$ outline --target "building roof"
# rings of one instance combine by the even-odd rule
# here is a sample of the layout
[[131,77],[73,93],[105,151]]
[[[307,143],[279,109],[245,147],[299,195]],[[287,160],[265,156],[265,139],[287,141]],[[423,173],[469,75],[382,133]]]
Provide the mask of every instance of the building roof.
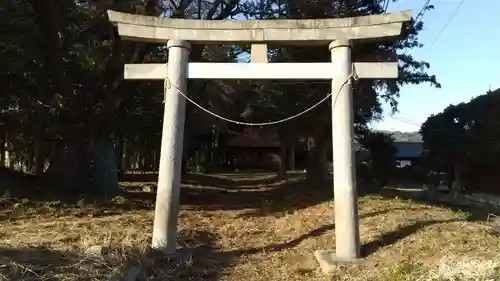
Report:
[[231,137],[226,145],[233,147],[244,147],[251,148],[249,147],[271,148],[275,148],[280,146],[280,143],[275,134],[271,134],[268,132],[263,131],[256,128],[246,128],[242,134]]
[[395,144],[394,145],[397,149],[396,158],[416,158],[420,156],[420,155],[423,151],[423,142],[419,142],[413,141],[415,142],[401,141],[397,141],[393,143]]
[[[246,128],[242,134],[231,137],[228,142],[227,145],[231,147],[260,148],[275,148],[280,146],[280,143],[276,135],[268,131],[264,131],[257,128]],[[397,149],[396,158],[418,158],[423,151],[423,141],[408,141],[402,140],[400,141],[395,141],[394,145]],[[355,140],[354,144],[354,148],[357,152],[360,148],[359,143]]]

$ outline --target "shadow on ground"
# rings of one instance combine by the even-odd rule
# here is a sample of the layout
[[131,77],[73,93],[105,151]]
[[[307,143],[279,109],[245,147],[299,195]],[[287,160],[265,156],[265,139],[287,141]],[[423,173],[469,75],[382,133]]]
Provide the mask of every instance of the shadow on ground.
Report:
[[141,271],[136,280],[150,280],[154,281],[165,280],[179,281],[190,280],[219,280],[238,260],[238,254],[223,252],[213,247],[217,235],[200,231],[179,232],[179,241],[183,248],[174,258],[150,251],[145,252],[135,249],[125,249],[120,247],[112,248],[110,252],[103,256],[87,255],[79,251],[64,251],[40,247],[16,248],[0,247],[0,280],[123,280],[129,279],[113,279],[112,277],[126,276],[133,266]]
[[[258,172],[254,173],[250,172],[234,172],[230,173],[216,173],[212,174],[190,173],[183,177],[182,182],[186,184],[210,186],[214,186],[220,188],[233,188],[244,187],[251,188],[256,187],[257,184],[271,184],[280,182],[282,179],[278,178],[275,173],[270,172],[266,173],[262,172]],[[158,173],[147,173],[145,174],[125,174],[122,179],[123,182],[138,183],[151,183],[156,184],[158,177]]]
[[420,220],[416,221],[410,225],[399,227],[397,230],[382,234],[381,236],[376,239],[361,246],[361,253],[363,257],[368,257],[376,253],[380,249],[391,245],[396,243],[401,240],[411,235],[416,233],[421,230],[432,225],[464,221],[460,219],[451,219],[447,220]]
[[[316,238],[330,231],[334,231],[334,225],[330,223],[285,242],[267,245],[263,247],[247,248],[226,251],[216,247],[216,241],[221,239],[217,234],[194,230],[187,230],[179,233],[179,243],[182,248],[174,260],[153,252],[139,254],[139,250],[121,248],[111,251],[106,258],[101,257],[89,256],[77,251],[62,251],[42,247],[14,248],[0,247],[0,274],[7,280],[48,280],[52,279],[63,280],[109,280],[112,273],[125,264],[142,264],[142,270],[140,280],[172,280],[176,281],[187,280],[219,280],[226,274],[231,274],[232,269],[240,260],[243,256],[269,252],[285,251],[297,247],[306,240]],[[372,254],[380,248],[391,244],[425,227],[441,221],[428,221],[426,222],[417,222],[413,225],[404,227],[392,233],[382,235],[377,241],[363,245],[363,254],[368,255]],[[361,218],[377,216],[401,210],[405,210],[409,208],[393,208],[369,213],[361,214]]]
[[[260,247],[252,247],[233,250],[225,250],[215,246],[221,238],[218,234],[195,230],[186,230],[179,233],[178,241],[182,248],[175,260],[166,258],[161,255],[154,253],[137,254],[138,250],[118,248],[114,255],[110,253],[111,259],[89,257],[77,252],[66,252],[43,248],[30,248],[16,249],[0,247],[0,266],[0,273],[6,276],[8,280],[53,279],[57,276],[57,280],[109,280],[110,269],[117,268],[122,264],[131,262],[135,263],[139,262],[143,265],[142,270],[142,280],[219,280],[226,274],[231,274],[233,268],[244,256],[270,252],[279,252],[299,247],[302,242],[319,237],[335,229],[334,224],[327,224],[282,243],[275,243]],[[458,219],[434,220],[415,221],[411,224],[403,226],[396,230],[382,234],[377,239],[362,245],[362,254],[366,257],[371,256],[381,249],[389,246],[429,226],[438,224],[465,221]],[[361,219],[409,209],[419,210],[426,208],[414,207],[399,207],[360,214]],[[65,275],[65,279],[60,277]]]
[[10,248],[0,247],[0,277],[5,278],[1,280],[43,280],[47,279],[84,280],[96,280],[98,276],[105,275],[109,271],[105,264],[97,263],[90,259],[86,260],[86,256],[73,252],[60,251],[42,247],[16,248]]
[[[180,198],[181,203],[188,209],[219,210],[245,210],[245,216],[261,216],[291,211],[304,208],[324,202],[333,198],[333,189],[329,187],[310,187],[304,181],[304,174],[294,174],[289,176],[284,180],[278,178],[271,173],[262,173],[252,178],[252,175],[246,174],[233,173],[225,175],[211,175],[193,174],[183,180]],[[17,219],[21,213],[23,218],[51,213],[57,216],[58,211],[63,215],[69,215],[93,217],[116,215],[124,212],[140,210],[150,210],[154,209],[156,184],[148,184],[154,187],[148,192],[143,192],[143,187],[149,180],[143,182],[144,178],[136,185],[128,185],[119,196],[115,197],[111,200],[102,200],[90,197],[73,196],[68,198],[53,192],[38,192],[38,187],[34,177],[16,174],[7,185],[16,187],[14,194],[0,198],[0,221]],[[151,177],[156,178],[155,174],[132,175],[130,176]]]
[[[419,221],[409,226],[403,227],[393,232],[382,235],[376,242],[371,242],[362,246],[364,255],[370,255],[377,251],[380,248],[397,242],[398,240],[408,236],[426,227],[434,224],[452,222],[451,220],[445,220],[443,221]],[[329,224],[320,227],[301,235],[298,237],[284,243],[273,244],[262,247],[241,249],[233,251],[230,253],[247,254],[254,254],[262,252],[275,251],[281,251],[296,247],[297,246],[304,241],[309,239],[313,239],[322,235],[330,231],[335,231],[335,224]],[[397,211],[406,210],[410,209],[405,207],[406,208],[394,208],[372,212],[364,214],[360,214],[360,219],[382,215]],[[413,208],[419,210],[423,208]]]
[[[284,251],[298,247],[304,241],[310,239],[314,239],[330,231],[334,231],[335,226],[332,224],[322,226],[283,243],[277,243],[268,245],[261,247],[254,247],[218,252],[222,249],[213,249],[198,247],[194,253],[198,259],[210,259],[214,262],[221,262],[225,264],[233,264],[239,260],[242,256],[263,253]],[[376,239],[361,246],[361,252],[363,257],[370,257],[383,248],[388,247],[407,237],[408,237],[430,226],[449,223],[466,221],[462,219],[449,219],[447,220],[418,220],[409,225],[403,226],[393,231],[382,234]],[[408,210],[408,208],[393,208],[359,215],[361,219],[381,215],[385,215],[392,212],[403,210]],[[418,210],[423,208],[412,208]],[[312,251],[310,254],[313,255]]]
[[[219,210],[245,210],[244,216],[261,216],[301,209],[333,199],[333,189],[330,187],[316,187],[308,186],[304,179],[304,175],[290,175],[285,180],[274,177],[268,177],[253,179],[241,179],[235,180],[228,177],[217,177],[201,175],[190,175],[190,177],[183,181],[180,198],[181,203],[188,209]],[[124,194],[127,201],[132,200],[138,200],[144,202],[154,202],[156,194],[153,192],[129,192]]]
[[[473,221],[487,221],[491,214],[498,216],[500,216],[500,209],[498,206],[494,206],[490,204],[477,204],[473,205],[469,204],[465,204],[458,202],[447,202],[438,200],[437,196],[431,198],[422,191],[413,189],[393,189],[385,188],[376,194],[388,199],[399,198],[409,200],[423,204],[446,208],[456,212],[463,212],[468,213],[468,220]],[[438,196],[450,196],[448,193],[438,194]]]
[[151,280],[155,281],[166,280],[182,281],[187,280],[218,280],[230,271],[238,262],[240,258],[237,254],[233,253],[225,252],[215,246],[216,242],[220,237],[215,233],[211,233],[203,231],[191,230],[179,233],[178,243],[182,248],[176,253],[175,258],[168,258],[161,254],[149,252],[143,262],[146,265],[144,269],[143,276],[144,280]]

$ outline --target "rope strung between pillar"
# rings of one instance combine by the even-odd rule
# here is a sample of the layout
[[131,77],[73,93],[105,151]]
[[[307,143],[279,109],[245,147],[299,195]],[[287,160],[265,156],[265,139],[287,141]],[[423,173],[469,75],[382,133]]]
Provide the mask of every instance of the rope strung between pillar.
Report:
[[[330,93],[325,97],[318,102],[314,104],[308,108],[296,114],[286,118],[278,120],[266,122],[258,123],[253,123],[234,120],[224,117],[205,108],[190,98],[177,87],[171,83],[167,75],[164,81],[165,99],[166,97],[166,91],[172,88],[189,102],[210,115],[224,121],[235,124],[239,125],[252,126],[264,126],[275,125],[289,121],[297,118],[301,116],[314,109],[320,105],[333,95],[333,92]],[[344,86],[349,82],[351,78],[357,81],[358,77],[355,70],[354,64],[353,62],[351,73],[346,80],[342,83],[337,92],[334,99],[333,103],[333,107],[335,107],[339,95]]]

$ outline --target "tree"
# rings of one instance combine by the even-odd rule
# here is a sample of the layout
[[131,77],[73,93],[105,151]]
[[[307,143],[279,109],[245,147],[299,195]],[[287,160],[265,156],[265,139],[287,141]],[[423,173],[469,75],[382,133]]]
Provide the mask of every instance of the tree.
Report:
[[500,106],[500,90],[495,90],[474,98],[470,102],[451,105],[442,112],[431,116],[425,121],[420,130],[423,138],[427,167],[433,171],[447,173],[450,177],[450,184],[453,179],[457,180],[469,190],[475,190],[479,189],[493,191],[495,183],[500,181],[497,171],[499,167],[496,160],[500,154],[500,147],[498,141],[500,130],[500,114],[498,110]]
[[368,158],[365,163],[368,178],[374,181],[377,187],[381,187],[388,184],[389,180],[395,169],[395,158],[397,149],[394,145],[394,139],[392,135],[379,132],[374,132],[368,131],[360,137],[359,142],[363,148],[368,151]]
[[3,94],[0,98],[0,123],[3,123],[3,142],[7,142],[10,147],[14,147],[17,153],[10,153],[12,161],[24,159],[31,165],[33,161],[33,147],[30,140],[35,129],[34,123],[36,119],[33,113],[41,106],[37,103],[38,85],[43,82],[41,67],[40,54],[32,43],[33,38],[40,36],[34,28],[33,13],[24,1],[3,1],[0,11],[0,30],[3,35],[0,39],[0,50],[3,64],[0,73],[0,88]]
[[[393,50],[399,51],[399,61],[400,78],[395,80],[388,80],[360,81],[353,87],[355,116],[355,130],[358,135],[368,132],[367,126],[370,121],[380,119],[382,111],[381,105],[383,101],[389,102],[393,111],[397,111],[397,101],[401,87],[407,84],[429,83],[440,88],[435,76],[427,74],[430,64],[420,61],[402,51],[423,46],[418,41],[418,33],[423,29],[423,23],[420,18],[418,22],[412,21],[405,29],[405,38],[392,44],[368,44],[357,47],[354,53],[355,60],[363,59],[390,60],[393,56]],[[310,106],[322,98],[331,91],[329,82],[313,83],[294,83],[272,82],[259,88],[261,93],[260,99],[252,104],[254,114],[249,116],[250,120],[261,121],[286,117]],[[354,1],[347,4],[343,1],[288,1],[284,2],[265,2],[267,13],[262,13],[258,5],[247,4],[247,17],[278,18],[326,18],[347,17],[374,14],[379,14],[383,12],[382,1]],[[296,119],[293,126],[289,126],[290,130],[281,130],[281,135],[295,135],[299,138],[308,140],[309,151],[307,175],[312,185],[321,186],[326,179],[326,155],[331,143],[331,104],[324,103],[308,114]],[[326,48],[273,48],[272,61],[295,61],[299,62],[330,61],[330,54]]]
[[[36,132],[30,132],[31,142],[35,147],[34,157],[37,161],[37,172],[42,175],[47,159],[51,164],[45,176],[50,182],[67,190],[85,189],[89,186],[112,195],[118,188],[114,148],[116,139],[123,139],[123,120],[143,125],[145,121],[155,115],[143,112],[149,110],[155,111],[161,106],[159,102],[153,105],[144,98],[138,103],[128,102],[128,106],[122,105],[137,95],[156,96],[152,91],[162,92],[161,88],[152,86],[134,87],[132,82],[123,82],[123,63],[155,61],[163,61],[166,51],[158,46],[124,41],[118,35],[115,29],[107,20],[106,10],[111,9],[125,12],[157,16],[165,12],[173,17],[192,17],[197,10],[199,18],[212,19],[223,19],[234,13],[237,1],[220,1],[206,2],[185,0],[168,2],[152,0],[142,1],[64,1],[60,0],[48,1],[28,1],[29,5],[13,0],[8,3],[11,9],[5,13],[23,12],[23,20],[34,18],[29,24],[22,23],[37,36],[32,36],[36,44],[30,55],[39,50],[39,72],[28,71],[30,75],[37,74],[34,88],[39,89],[36,94],[29,93],[35,99],[33,112],[22,116],[33,118],[34,122],[30,122]],[[147,139],[150,146],[155,145],[154,136],[159,134],[136,136],[136,141]],[[192,53],[193,60],[204,59],[203,48],[196,48]],[[18,74],[29,69],[25,67],[12,69],[12,73]],[[16,47],[34,44],[18,41]],[[54,146],[58,148],[55,152],[46,153]],[[129,116],[138,116],[138,111],[141,116],[140,120]],[[10,23],[4,22],[2,26],[7,27]],[[11,18],[6,16],[1,19]]]
[[[123,67],[124,63],[164,62],[168,51],[161,46],[122,40],[107,18],[106,9],[145,15],[214,20],[225,19],[240,14],[250,18],[317,18],[355,16],[382,13],[381,4],[373,1],[355,1],[348,5],[341,1],[304,2],[300,1],[262,1],[257,5],[247,1],[227,0],[196,1],[192,0],[163,1],[151,0],[75,0],[71,1],[55,0],[5,0],[0,5],[0,28],[7,36],[0,38],[1,55],[6,63],[0,75],[2,91],[9,93],[0,98],[1,121],[6,124],[10,142],[15,149],[15,155],[50,183],[67,191],[97,191],[110,195],[116,192],[118,186],[116,172],[132,154],[139,154],[147,166],[153,166],[160,140],[162,97],[162,83],[123,81]],[[189,81],[187,94],[205,108],[224,116],[249,121],[264,121],[290,116],[322,98],[330,89],[329,83],[285,83],[281,81],[270,83],[250,81]],[[399,89],[403,84],[428,82],[438,86],[434,77],[426,74],[429,64],[417,61],[409,55],[400,55],[401,79],[392,81],[362,81],[355,86],[356,129],[358,133],[364,132],[369,121],[380,118],[382,100],[389,101],[396,110]],[[325,156],[331,135],[330,106],[325,102],[314,111],[276,129],[281,140],[289,146],[307,141],[310,147],[308,178],[322,180],[326,174]],[[218,163],[218,151],[228,131],[241,131],[241,127],[231,125],[210,116],[190,104],[186,110],[185,163],[196,150],[207,154],[213,163]],[[195,46],[191,52],[190,61],[237,61],[249,46]],[[388,51],[419,47],[417,36],[423,23],[414,23],[406,29],[408,37],[392,45],[366,45],[355,53],[386,60]],[[329,61],[329,50],[309,48],[272,48],[272,61]]]

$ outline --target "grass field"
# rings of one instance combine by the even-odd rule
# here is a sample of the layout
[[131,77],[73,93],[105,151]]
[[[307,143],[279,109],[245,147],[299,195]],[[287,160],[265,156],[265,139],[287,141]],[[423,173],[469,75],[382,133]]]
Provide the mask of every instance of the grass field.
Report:
[[283,182],[262,176],[258,181],[246,180],[245,176],[231,177],[227,175],[219,177],[194,176],[184,184],[181,199],[183,206],[180,214],[179,237],[178,242],[184,253],[181,260],[170,260],[148,250],[152,232],[154,192],[143,192],[143,186],[154,181],[154,176],[146,175],[123,183],[126,193],[105,204],[82,200],[73,204],[56,201],[39,202],[33,199],[5,198],[0,200],[0,280],[107,280],[128,272],[123,268],[134,268],[141,271],[137,280],[240,280],[290,281],[363,280],[405,281],[422,280],[500,280],[499,237],[494,228],[485,221],[487,211],[468,210],[464,212],[388,196],[363,196],[359,202],[362,251],[366,258],[364,264],[343,266],[334,274],[324,275],[319,270],[312,252],[321,249],[333,249],[335,244],[333,206],[330,191],[319,191],[303,185],[297,175]]

